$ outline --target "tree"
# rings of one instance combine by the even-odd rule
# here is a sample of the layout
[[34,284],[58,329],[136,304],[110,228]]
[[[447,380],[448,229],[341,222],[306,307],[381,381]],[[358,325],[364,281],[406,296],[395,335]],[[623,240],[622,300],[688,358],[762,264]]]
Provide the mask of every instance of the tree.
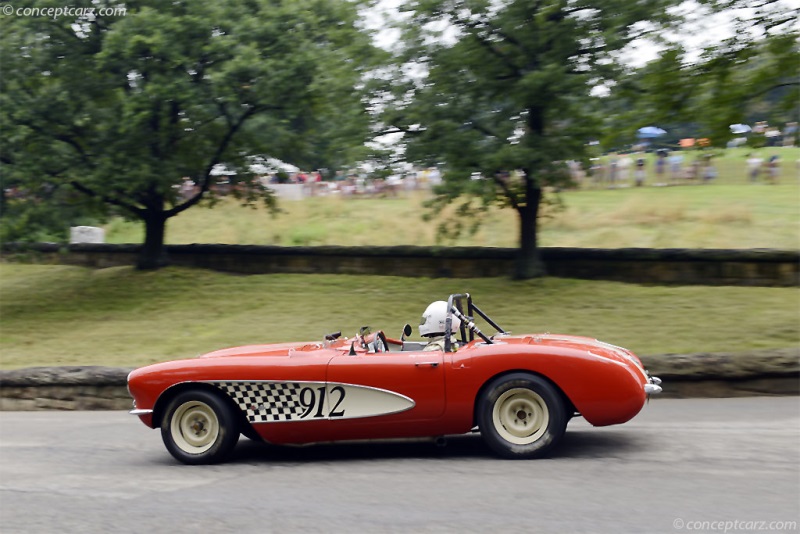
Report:
[[559,186],[566,181],[564,161],[584,159],[588,142],[598,134],[598,117],[591,112],[592,89],[619,76],[620,51],[633,40],[655,31],[672,19],[667,8],[675,3],[670,0],[608,0],[600,3],[583,0],[510,0],[497,2],[478,0],[421,0],[411,5],[404,31],[405,55],[401,59],[413,66],[400,69],[417,75],[401,77],[394,85],[396,101],[385,110],[386,131],[406,132],[409,159],[426,164],[444,164],[444,185],[438,192],[436,208],[463,199],[457,213],[479,217],[482,208],[494,203],[514,208],[519,216],[519,258],[514,274],[518,279],[544,275],[537,245],[537,220],[545,186]]
[[[729,125],[766,120],[777,124],[800,120],[800,108],[796,105],[800,97],[800,43],[796,11],[780,0],[708,0],[702,3],[701,16],[707,18],[723,13],[725,22],[731,29],[731,36],[708,44],[700,51],[691,50],[682,40],[673,41],[654,61],[630,72],[612,92],[612,100],[627,102],[629,110],[641,120],[665,125],[691,122],[696,135],[707,137],[717,146],[724,146],[734,135]],[[617,121],[626,120],[621,115]]]
[[[0,45],[3,74],[0,83],[0,127],[8,140],[2,154],[3,175],[35,182],[45,180],[59,186],[65,185],[145,224],[145,237],[138,268],[155,268],[165,265],[164,238],[166,221],[214,194],[217,177],[213,171],[224,165],[230,188],[247,202],[262,198],[269,205],[275,205],[272,196],[256,182],[250,170],[251,156],[261,154],[292,161],[294,155],[308,155],[309,140],[327,143],[328,154],[336,154],[363,143],[369,125],[356,88],[374,53],[368,35],[357,29],[357,5],[346,0],[214,0],[206,2],[160,2],[144,0],[125,3],[125,15],[103,16],[83,12],[76,17],[2,17]],[[180,195],[177,187],[186,176],[198,186],[189,197]],[[332,120],[340,114],[349,118],[333,127],[320,128],[318,123]],[[86,1],[81,6],[98,8],[107,4]]]

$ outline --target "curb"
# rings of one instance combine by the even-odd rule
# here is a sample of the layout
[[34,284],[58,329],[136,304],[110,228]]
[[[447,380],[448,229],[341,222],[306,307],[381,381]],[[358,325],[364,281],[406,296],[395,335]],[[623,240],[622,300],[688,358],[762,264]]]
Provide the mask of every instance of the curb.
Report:
[[[662,378],[664,391],[659,398],[709,398],[800,395],[800,347],[734,352],[649,355],[640,358],[652,375]],[[127,410],[132,408],[132,400],[127,391],[126,378],[132,368],[121,368],[97,366],[73,366],[69,367],[35,367],[12,370],[0,370],[0,411],[65,410]]]

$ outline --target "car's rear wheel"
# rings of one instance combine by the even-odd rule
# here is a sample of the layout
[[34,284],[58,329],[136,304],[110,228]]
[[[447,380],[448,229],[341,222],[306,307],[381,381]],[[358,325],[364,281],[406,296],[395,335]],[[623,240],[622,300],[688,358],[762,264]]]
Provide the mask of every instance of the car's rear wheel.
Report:
[[215,463],[224,459],[237,443],[240,431],[235,412],[228,402],[217,394],[201,390],[190,390],[178,394],[172,399],[167,408],[161,426],[162,438],[168,451],[178,460],[187,464],[202,464]]
[[564,434],[569,417],[563,400],[559,391],[545,379],[535,375],[524,373],[514,373],[497,378],[489,384],[479,398],[477,406],[477,421],[483,439],[494,452],[503,457],[515,459],[535,458],[545,455],[556,446]]

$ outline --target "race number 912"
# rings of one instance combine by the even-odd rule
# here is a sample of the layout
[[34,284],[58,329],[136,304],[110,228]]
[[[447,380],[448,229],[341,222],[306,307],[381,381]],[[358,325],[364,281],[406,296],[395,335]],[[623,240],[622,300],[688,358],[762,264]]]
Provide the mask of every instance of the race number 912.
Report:
[[333,405],[330,409],[329,413],[325,414],[326,387],[322,386],[316,388],[306,387],[300,390],[299,397],[299,401],[304,410],[300,417],[301,419],[310,418],[327,418],[344,417],[345,411],[339,409],[346,395],[345,389],[341,386],[336,386],[330,389],[330,397],[328,405]]

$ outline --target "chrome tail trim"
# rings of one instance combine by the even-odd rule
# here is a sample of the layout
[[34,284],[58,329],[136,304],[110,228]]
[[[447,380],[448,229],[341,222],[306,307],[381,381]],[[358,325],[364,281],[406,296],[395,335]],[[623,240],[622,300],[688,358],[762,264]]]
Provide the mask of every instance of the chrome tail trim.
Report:
[[129,412],[129,414],[138,416],[141,415],[145,415],[152,414],[154,410],[148,409],[134,409]]

